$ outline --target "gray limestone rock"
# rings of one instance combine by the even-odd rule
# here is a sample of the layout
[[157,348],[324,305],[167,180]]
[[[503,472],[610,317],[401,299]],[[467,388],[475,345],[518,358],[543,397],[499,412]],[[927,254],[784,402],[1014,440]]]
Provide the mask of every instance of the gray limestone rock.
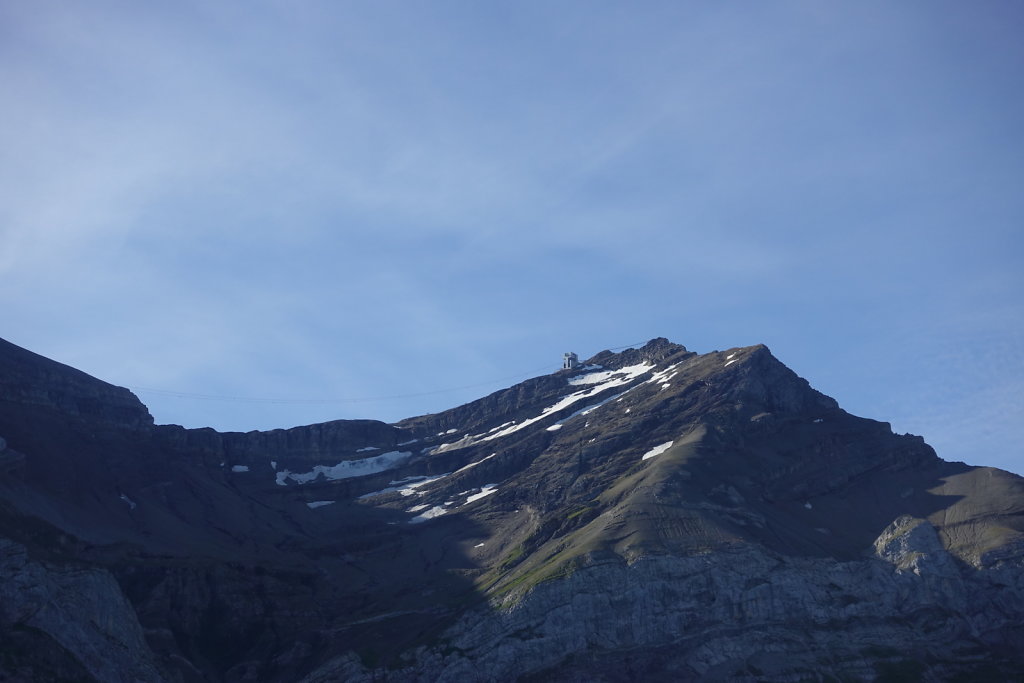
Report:
[[58,565],[32,560],[25,546],[0,538],[0,631],[8,638],[31,633],[30,643],[53,642],[49,649],[17,653],[5,663],[10,673],[34,672],[41,680],[62,670],[52,661],[44,661],[40,654],[48,651],[56,653],[55,659],[63,661],[63,672],[84,672],[97,681],[116,683],[154,682],[164,680],[154,662],[133,609],[110,574],[101,569],[82,566]]
[[[500,681],[526,675],[542,680],[580,680],[581,672],[591,672],[591,680],[626,681],[632,676],[599,664],[613,662],[619,667],[631,652],[645,652],[645,680],[799,680],[824,673],[850,680],[872,680],[882,671],[903,666],[907,656],[926,663],[929,678],[943,681],[949,674],[993,663],[979,653],[987,638],[1016,619],[1003,608],[1024,598],[1020,585],[1008,586],[984,577],[968,581],[930,574],[927,563],[900,567],[874,558],[838,563],[821,559],[783,557],[754,547],[736,547],[694,557],[645,557],[633,563],[600,560],[561,579],[541,583],[515,603],[494,603],[466,615],[440,637],[441,646],[420,650],[415,665],[386,675],[389,681]],[[322,681],[344,672],[347,680],[370,680],[385,673],[356,669],[351,654],[324,666],[306,681]],[[921,532],[926,548],[941,551]],[[886,533],[879,544],[889,545]],[[908,526],[898,519],[894,527]]]

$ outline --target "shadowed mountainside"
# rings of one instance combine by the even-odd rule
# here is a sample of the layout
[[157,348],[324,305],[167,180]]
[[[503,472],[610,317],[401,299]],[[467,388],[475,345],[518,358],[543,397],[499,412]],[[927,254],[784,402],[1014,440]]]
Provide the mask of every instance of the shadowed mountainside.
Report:
[[579,367],[535,378],[450,410],[388,424],[370,420],[340,421],[267,432],[227,433],[157,424],[132,393],[0,340],[0,538],[5,587],[0,606],[0,673],[12,679],[220,681],[263,680],[652,680],[723,680],[876,679],[898,674],[923,680],[1024,675],[1024,479],[1003,471],[942,461],[920,437],[893,434],[887,424],[851,416],[779,362],[763,345],[699,355],[661,338],[633,350],[599,353]]

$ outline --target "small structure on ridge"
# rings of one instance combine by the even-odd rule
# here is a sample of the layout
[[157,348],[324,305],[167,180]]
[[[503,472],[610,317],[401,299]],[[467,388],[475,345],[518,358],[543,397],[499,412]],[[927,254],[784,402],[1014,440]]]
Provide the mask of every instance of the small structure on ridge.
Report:
[[562,369],[571,369],[575,368],[578,364],[578,357],[576,353],[570,352],[565,352],[563,355],[563,362]]

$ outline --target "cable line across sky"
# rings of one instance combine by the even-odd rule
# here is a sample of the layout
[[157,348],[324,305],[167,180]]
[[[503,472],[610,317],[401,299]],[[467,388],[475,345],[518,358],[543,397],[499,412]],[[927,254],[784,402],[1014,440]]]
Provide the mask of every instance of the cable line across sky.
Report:
[[[370,402],[396,400],[435,395],[492,385],[498,382],[527,378],[544,371],[552,371],[552,364],[546,364],[538,368],[523,371],[510,375],[472,384],[420,392],[367,397],[325,398],[297,398],[240,396],[220,395],[162,389],[139,386],[128,386],[130,390],[137,393],[145,393],[179,399],[270,404],[315,405]],[[608,349],[610,351],[617,351],[638,346],[645,342],[638,342]]]

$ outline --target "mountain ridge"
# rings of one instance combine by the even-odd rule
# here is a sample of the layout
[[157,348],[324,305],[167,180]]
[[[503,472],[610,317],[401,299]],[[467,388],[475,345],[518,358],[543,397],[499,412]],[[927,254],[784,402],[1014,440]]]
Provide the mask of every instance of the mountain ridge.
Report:
[[[34,628],[25,648],[0,659],[0,671],[45,671],[44,653],[57,648],[67,674],[117,680],[88,656],[95,638],[116,639],[137,654],[144,680],[502,680],[531,675],[553,680],[627,680],[641,673],[652,680],[786,680],[829,675],[869,681],[901,666],[929,680],[962,674],[1019,674],[1024,645],[1024,480],[1007,472],[942,461],[921,437],[893,434],[888,424],[850,415],[759,345],[698,354],[660,337],[638,348],[597,353],[578,367],[527,380],[461,406],[388,424],[372,420],[341,420],[281,430],[227,433],[157,424],[133,394],[0,340],[0,465],[0,537],[56,579],[80,565],[108,578],[76,590],[124,594],[122,618],[139,623],[145,647],[125,631],[64,638],[65,626],[31,621],[31,598],[11,597],[21,607],[0,612],[0,631],[8,635]],[[25,563],[9,572],[41,571]]]

